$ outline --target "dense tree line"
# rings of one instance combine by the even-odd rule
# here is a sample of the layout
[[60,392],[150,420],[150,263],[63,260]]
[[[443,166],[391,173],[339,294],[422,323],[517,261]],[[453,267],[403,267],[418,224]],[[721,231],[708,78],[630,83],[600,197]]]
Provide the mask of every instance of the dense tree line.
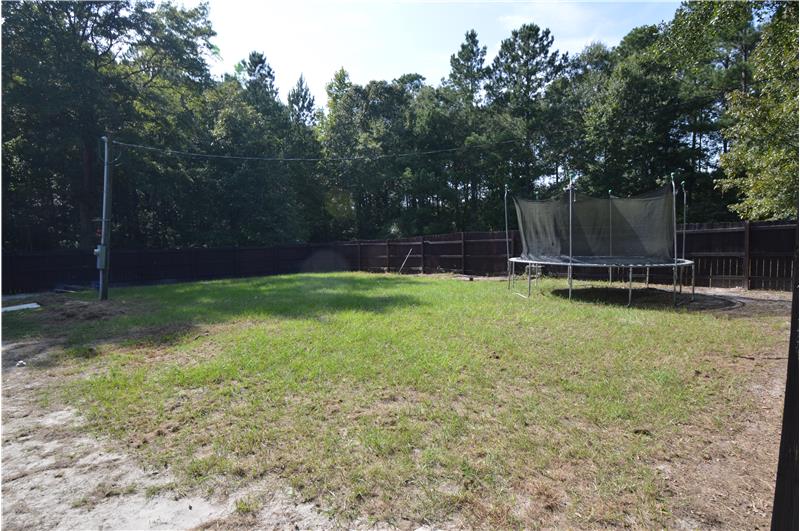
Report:
[[[413,72],[392,80],[355,84],[341,68],[327,86],[328,106],[318,107],[302,76],[282,102],[266,55],[254,51],[221,80],[209,75],[207,59],[216,53],[206,5],[186,10],[167,2],[3,2],[2,116],[3,248],[7,250],[91,247],[97,242],[102,181],[101,135],[123,142],[221,156],[202,158],[114,145],[113,240],[118,247],[251,246],[286,242],[385,237],[503,227],[503,191],[545,198],[559,192],[570,177],[587,193],[625,196],[653,189],[674,174],[691,191],[690,221],[797,217],[798,182],[797,3],[686,3],[667,25],[636,27],[613,49],[596,42],[574,57],[554,49],[551,32],[530,22],[511,33],[492,59],[473,30],[451,57],[449,77],[434,85]],[[234,154],[280,159],[270,161],[223,158]]]

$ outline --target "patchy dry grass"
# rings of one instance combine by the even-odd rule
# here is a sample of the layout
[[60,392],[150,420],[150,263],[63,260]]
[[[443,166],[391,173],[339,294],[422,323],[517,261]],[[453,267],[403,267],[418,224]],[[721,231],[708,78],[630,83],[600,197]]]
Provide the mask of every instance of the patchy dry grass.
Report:
[[[225,493],[268,474],[284,478],[303,500],[315,500],[341,518],[494,527],[664,525],[670,521],[670,497],[654,464],[662,458],[699,450],[678,436],[688,426],[719,429],[748,406],[742,395],[742,377],[727,361],[785,345],[786,316],[765,315],[743,318],[673,308],[666,303],[637,308],[583,301],[569,302],[552,290],[562,284],[545,279],[542,293],[527,301],[510,295],[502,283],[359,274],[289,276],[112,290],[112,303],[82,303],[99,318],[81,319],[79,314],[58,328],[68,346],[58,362],[74,367],[75,378],[62,385],[59,398],[79,406],[97,429],[126,441],[150,464],[173,467],[184,487]],[[47,306],[40,311],[3,317],[3,333],[19,337],[51,334]],[[258,500],[248,498],[235,505],[242,515],[257,510]]]

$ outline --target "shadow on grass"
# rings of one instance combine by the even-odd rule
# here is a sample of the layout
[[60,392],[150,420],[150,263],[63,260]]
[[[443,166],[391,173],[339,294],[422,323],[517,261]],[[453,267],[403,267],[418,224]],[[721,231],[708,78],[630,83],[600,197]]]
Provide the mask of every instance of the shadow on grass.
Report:
[[340,312],[353,311],[380,313],[399,307],[419,304],[418,299],[406,293],[398,293],[406,286],[416,284],[414,280],[396,276],[334,276],[300,274],[289,276],[219,281],[169,286],[160,286],[138,292],[145,298],[161,306],[157,311],[170,318],[170,322],[220,322],[243,316],[265,317],[274,316],[286,318],[307,319]]
[[[634,288],[632,293],[631,307],[659,310],[686,309],[691,311],[714,310],[728,310],[741,306],[741,303],[726,297],[696,293],[692,303],[691,298],[691,292],[685,290],[677,296],[677,306],[673,306],[673,294],[671,289],[667,290],[654,288]],[[576,301],[613,306],[620,306],[624,307],[628,305],[628,288],[589,287],[587,288],[573,288],[572,293],[572,299]],[[554,296],[569,299],[569,290],[565,288],[561,288],[551,291]]]
[[[324,322],[328,316],[342,312],[384,313],[399,308],[421,304],[418,298],[407,292],[407,288],[420,283],[414,279],[400,276],[299,274],[289,276],[265,277],[143,287],[112,289],[108,301],[66,299],[62,297],[43,298],[42,308],[26,316],[19,316],[11,323],[4,323],[3,330],[17,345],[10,345],[11,352],[4,352],[3,369],[10,369],[17,361],[29,359],[28,352],[41,359],[32,359],[32,365],[51,366],[66,358],[87,358],[85,346],[100,341],[109,341],[119,344],[153,347],[170,346],[203,335],[203,326],[243,319],[312,319]],[[34,346],[37,341],[48,346],[61,345],[66,347],[60,355],[47,358],[38,355],[42,352]],[[14,334],[17,327],[25,333]]]

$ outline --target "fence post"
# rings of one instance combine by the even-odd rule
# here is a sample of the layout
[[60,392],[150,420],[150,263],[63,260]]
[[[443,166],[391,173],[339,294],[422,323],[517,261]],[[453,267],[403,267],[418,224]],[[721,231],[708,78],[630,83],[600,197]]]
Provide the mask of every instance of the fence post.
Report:
[[750,221],[744,221],[744,250],[743,265],[744,289],[749,291],[750,287]]
[[461,273],[465,275],[465,234],[462,230],[461,235],[461,266],[462,264]]
[[421,273],[425,275],[425,244],[424,235],[420,236],[421,254]]
[[361,242],[357,240],[357,266],[356,270],[359,271],[363,270],[362,269],[362,259]]
[[782,422],[781,436],[773,502],[773,511],[771,521],[771,529],[795,529],[798,525],[798,364],[798,297],[797,274],[797,253],[795,253],[791,276],[793,289],[790,334]]
[[390,255],[389,244],[389,240],[387,239],[385,243],[386,245],[386,272],[388,273],[390,269]]

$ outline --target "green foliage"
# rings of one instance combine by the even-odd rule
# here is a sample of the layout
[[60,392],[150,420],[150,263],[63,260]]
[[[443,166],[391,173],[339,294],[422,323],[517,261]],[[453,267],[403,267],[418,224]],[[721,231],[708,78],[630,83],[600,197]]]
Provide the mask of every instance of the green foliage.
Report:
[[732,149],[722,157],[722,163],[727,175],[719,181],[723,188],[740,191],[743,199],[731,208],[748,219],[797,219],[798,209],[798,5],[794,3],[782,3],[764,28],[762,36],[752,56],[754,88],[734,91],[730,97],[731,123],[724,132],[733,142]]
[[314,99],[302,75],[301,75],[295,86],[288,94],[288,102],[290,115],[292,122],[296,125],[314,126],[316,119],[316,112]]
[[602,194],[611,188],[615,195],[629,195],[649,190],[661,179],[666,179],[672,171],[685,165],[686,151],[682,142],[683,132],[679,126],[682,107],[678,82],[671,75],[670,68],[645,51],[628,55],[616,65],[606,81],[605,89],[587,110],[586,121],[588,143],[600,156],[589,162],[587,168],[590,179],[587,186],[593,193]]
[[[98,137],[107,132],[120,133],[137,127],[141,112],[169,98],[174,91],[187,97],[210,82],[204,55],[211,52],[208,40],[214,35],[208,22],[206,5],[184,11],[171,5],[124,1],[120,2],[10,2],[2,4],[3,28],[3,245],[13,248],[42,248],[80,245],[88,248],[93,242],[101,178],[98,150]],[[162,110],[162,119],[177,119],[181,113]]]
[[[261,245],[354,238],[382,238],[448,231],[497,229],[503,226],[503,193],[552,195],[562,189],[568,175],[578,176],[578,185],[589,193],[627,195],[650,190],[674,173],[690,192],[689,220],[796,217],[797,154],[797,9],[794,4],[693,2],[682,5],[668,24],[635,28],[613,49],[596,42],[571,58],[554,49],[551,32],[532,23],[511,32],[492,59],[472,29],[450,59],[451,71],[438,87],[413,72],[389,81],[352,82],[342,67],[327,86],[327,107],[319,109],[302,75],[283,102],[266,54],[253,51],[222,79],[211,78],[206,60],[217,54],[205,4],[187,10],[166,2],[6,2],[2,4],[3,28],[2,114],[3,247],[8,250],[92,247],[97,241],[102,175],[100,136],[172,150],[209,153],[220,158],[203,159],[114,146],[113,242],[117,248]],[[289,162],[233,160],[230,155],[322,160]]]
[[549,168],[545,167],[544,147],[549,125],[544,119],[544,100],[547,86],[560,76],[566,64],[566,56],[552,49],[553,38],[548,29],[542,30],[534,24],[525,24],[518,30],[514,30],[509,38],[502,41],[499,51],[492,64],[487,90],[494,112],[501,111],[507,123],[505,127],[510,135],[518,139],[517,149],[511,152],[510,171],[511,187],[513,191],[532,191],[536,181],[549,173]]
[[695,170],[703,157],[718,157],[722,164],[708,173],[710,179],[697,175],[698,180],[714,183],[724,193],[725,205],[741,217],[748,219],[781,219],[797,217],[798,144],[797,41],[797,4],[788,2],[694,2],[684,4],[678,11],[660,48],[671,64],[686,76],[684,92],[686,100],[696,105],[701,112],[690,117],[696,132],[705,135],[719,147],[715,150],[697,150],[693,166]]
[[461,46],[457,54],[452,55],[450,59],[451,71],[449,78],[449,82],[458,94],[464,98],[466,102],[472,105],[480,104],[482,99],[481,91],[491,70],[485,66],[486,46],[480,46],[477,34],[473,29],[465,33],[465,41]]

